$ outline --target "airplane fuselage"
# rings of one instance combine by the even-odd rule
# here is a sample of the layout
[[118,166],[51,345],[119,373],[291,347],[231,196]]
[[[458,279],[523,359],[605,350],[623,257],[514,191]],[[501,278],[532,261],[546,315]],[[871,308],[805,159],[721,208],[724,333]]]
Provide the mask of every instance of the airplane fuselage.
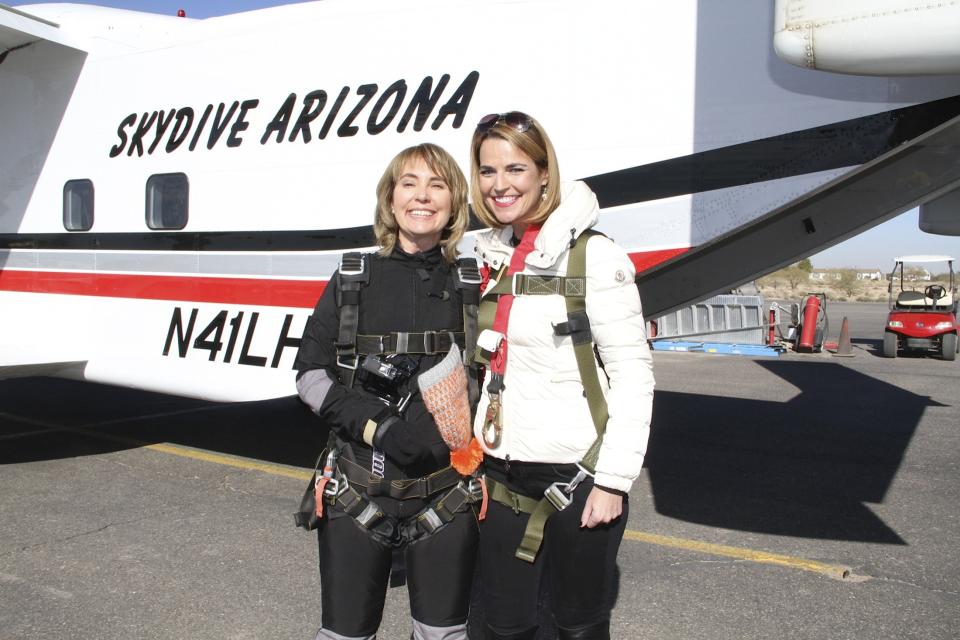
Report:
[[[34,5],[20,9],[60,25],[56,36],[12,47],[0,62],[0,288],[2,351],[0,374],[48,373],[221,400],[268,398],[292,393],[292,362],[305,320],[343,252],[370,246],[375,185],[388,159],[404,147],[428,140],[446,147],[466,169],[473,123],[487,113],[518,109],[534,114],[554,138],[564,179],[587,179],[605,207],[599,228],[627,248],[640,271],[742,227],[898,145],[906,121],[924,130],[960,114],[960,78],[836,77],[790,66],[772,54],[770,3],[748,0],[720,3],[534,2],[426,1],[413,7],[384,1],[330,1],[291,5],[200,21],[75,5]],[[519,28],[491,28],[491,10]]]

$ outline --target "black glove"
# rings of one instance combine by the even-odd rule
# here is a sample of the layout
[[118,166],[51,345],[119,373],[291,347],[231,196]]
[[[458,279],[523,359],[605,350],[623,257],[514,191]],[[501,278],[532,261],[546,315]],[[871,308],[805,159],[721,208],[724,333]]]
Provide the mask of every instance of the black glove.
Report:
[[374,446],[380,449],[396,463],[402,467],[411,466],[434,458],[430,445],[437,439],[437,429],[431,425],[420,425],[408,422],[395,415],[390,415],[381,421],[377,426],[373,439]]

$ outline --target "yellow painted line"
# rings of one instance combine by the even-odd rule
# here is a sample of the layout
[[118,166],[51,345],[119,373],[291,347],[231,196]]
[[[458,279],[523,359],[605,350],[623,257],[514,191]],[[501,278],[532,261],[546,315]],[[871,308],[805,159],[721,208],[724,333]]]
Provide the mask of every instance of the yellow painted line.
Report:
[[177,456],[243,469],[258,471],[273,475],[287,477],[300,480],[309,480],[314,472],[281,465],[259,462],[244,458],[211,452],[204,450],[168,443],[149,444],[143,441],[133,438],[100,432],[86,428],[61,426],[53,430],[68,431],[87,436],[120,443]]
[[822,574],[838,580],[846,580],[852,577],[850,568],[838,565],[833,565],[785,555],[729,546],[671,537],[631,530],[627,530],[624,535],[625,539],[674,548],[758,563],[775,565]]
[[[849,568],[790,556],[730,546],[709,543],[631,530],[625,530],[624,539],[651,544],[757,563],[774,565],[821,574],[839,580],[847,580],[853,577]],[[146,445],[146,448],[165,453],[244,469],[261,471],[265,473],[303,480],[309,480],[312,476],[312,471],[298,470],[276,465],[251,461],[243,459],[170,444]]]
[[[97,431],[87,427],[70,427],[63,425],[50,425],[45,431],[68,431],[82,435],[159,452],[205,462],[209,462],[239,469],[246,469],[299,480],[308,480],[313,477],[313,471],[264,462],[256,462],[247,458],[227,455],[166,442],[162,442],[155,444],[149,444],[141,440]],[[32,421],[38,426],[49,426],[45,423]]]
[[220,454],[212,453],[207,451],[166,443],[143,445],[143,448],[182,457],[248,470],[254,470],[273,475],[287,477],[306,481],[312,477],[313,471],[302,470],[268,463],[257,462],[242,458]]
[[[631,530],[625,530],[624,539],[716,556],[727,557],[750,562],[774,565],[821,574],[839,580],[862,581],[870,578],[854,575],[849,568],[796,557],[737,547],[716,544]],[[227,466],[305,481],[312,477],[313,471],[262,462],[169,443],[148,444],[129,438],[101,433],[87,429],[64,427],[63,429],[101,438],[118,441],[166,454]]]

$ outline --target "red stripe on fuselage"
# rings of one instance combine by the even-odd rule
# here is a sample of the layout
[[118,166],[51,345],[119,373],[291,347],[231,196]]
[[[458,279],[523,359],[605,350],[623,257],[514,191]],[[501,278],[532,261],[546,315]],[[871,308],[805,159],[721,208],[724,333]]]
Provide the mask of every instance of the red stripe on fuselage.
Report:
[[689,248],[677,248],[673,249],[634,253],[628,254],[633,263],[638,274],[660,263],[689,251]]
[[326,281],[311,281],[223,277],[168,276],[32,271],[18,271],[2,270],[0,274],[0,290],[23,292],[124,298],[270,306],[312,308],[326,286]]
[[[314,281],[228,277],[211,277],[103,273],[12,270],[0,270],[0,290],[18,292],[179,301],[302,308],[312,308],[325,288],[327,281]],[[688,249],[672,249],[629,254],[638,273],[682,253]]]

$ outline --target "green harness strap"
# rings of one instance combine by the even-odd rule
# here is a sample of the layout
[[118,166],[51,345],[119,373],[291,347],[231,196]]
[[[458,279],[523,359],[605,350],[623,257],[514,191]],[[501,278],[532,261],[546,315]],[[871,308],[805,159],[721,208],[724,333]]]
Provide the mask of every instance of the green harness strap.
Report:
[[[509,265],[505,262],[494,277],[496,284],[485,292],[478,307],[477,317],[478,333],[491,329],[494,323],[497,306],[500,295],[513,292],[511,278],[505,278]],[[490,366],[490,354],[478,346],[475,350],[474,361],[480,364]]]
[[530,516],[520,544],[515,552],[517,558],[532,563],[534,562],[542,542],[546,523],[549,517],[557,511],[553,504],[545,498],[538,500],[513,491],[497,481],[487,476],[486,481],[489,498],[514,510],[514,513],[526,513]]
[[[579,464],[592,475],[594,473],[608,418],[608,410],[597,371],[597,363],[589,320],[586,313],[586,246],[590,237],[602,234],[588,229],[576,239],[569,251],[566,277],[517,274],[510,278],[505,277],[507,265],[503,266],[497,274],[497,284],[483,297],[478,314],[480,331],[492,328],[499,296],[508,293],[527,295],[564,295],[567,312],[567,321],[553,326],[556,335],[571,335],[581,381],[595,428],[597,437]],[[530,515],[523,539],[515,554],[518,558],[533,563],[540,548],[546,521],[558,509],[548,498],[536,499],[516,493],[489,478],[490,498],[513,509],[515,513],[524,512]],[[489,355],[478,348],[476,358],[478,362],[489,364]]]
[[457,267],[453,270],[456,288],[461,292],[463,312],[463,327],[465,340],[463,357],[468,380],[468,393],[472,417],[479,402],[480,393],[479,384],[479,368],[472,359],[477,347],[478,327],[478,310],[480,302],[480,286],[483,282],[478,262],[473,258],[460,258],[457,262]]
[[580,235],[569,253],[567,269],[568,281],[571,273],[583,281],[582,293],[578,296],[565,294],[568,321],[554,327],[558,335],[570,335],[573,341],[574,351],[582,384],[596,431],[597,437],[580,463],[590,474],[594,474],[608,418],[608,410],[597,371],[597,361],[585,302],[586,286],[586,245],[589,238],[600,233],[589,230]]

